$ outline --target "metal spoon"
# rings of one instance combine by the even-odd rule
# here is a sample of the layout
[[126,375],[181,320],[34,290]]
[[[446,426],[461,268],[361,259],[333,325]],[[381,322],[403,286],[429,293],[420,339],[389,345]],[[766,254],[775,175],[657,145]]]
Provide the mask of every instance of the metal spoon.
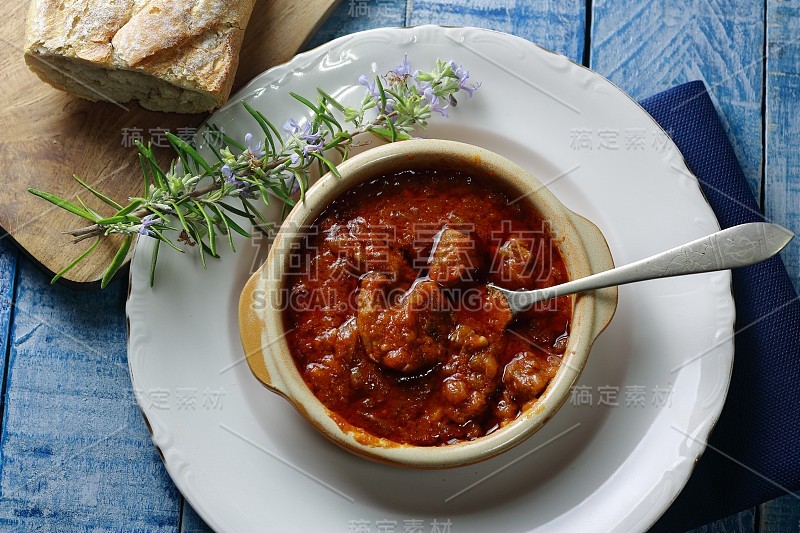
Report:
[[513,314],[527,310],[538,302],[576,293],[652,279],[716,271],[747,266],[766,260],[776,254],[788,244],[794,236],[792,232],[778,225],[769,223],[750,223],[735,226],[624,266],[615,268],[558,285],[532,291],[513,291],[490,285],[506,297]]

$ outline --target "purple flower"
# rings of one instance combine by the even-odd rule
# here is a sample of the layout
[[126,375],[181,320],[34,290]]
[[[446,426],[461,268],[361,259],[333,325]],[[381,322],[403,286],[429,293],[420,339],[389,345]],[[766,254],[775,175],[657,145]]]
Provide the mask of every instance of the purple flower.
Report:
[[150,214],[142,219],[140,227],[138,231],[139,234],[147,236],[155,236],[155,231],[148,229],[155,224],[157,219],[155,214]]
[[303,141],[310,144],[317,144],[322,136],[321,132],[311,132],[311,123],[305,122],[301,127],[296,120],[292,118],[286,121],[283,126],[284,131],[292,135],[297,137]]
[[431,110],[439,113],[445,117],[449,116],[445,110],[449,104],[443,105],[445,106],[440,106],[440,101],[433,90],[429,85],[423,92],[423,96],[428,100]]
[[248,151],[257,159],[262,158],[266,153],[264,149],[264,145],[263,140],[254,145],[253,142],[253,136],[250,132],[245,135],[245,142],[248,146]]
[[283,125],[283,130],[292,135],[296,135],[300,132],[301,128],[297,121],[293,118],[289,118]]
[[411,72],[410,66],[408,62],[407,55],[406,53],[402,64],[391,70],[397,76],[401,77],[410,76]]
[[314,152],[318,153],[322,153],[322,144],[306,144],[302,150],[303,154],[307,161],[310,153]]
[[[284,123],[283,128],[286,132],[302,141],[302,146],[298,146],[302,153],[304,165],[309,159],[309,153],[314,152],[322,152],[324,139],[322,133],[318,131],[316,132],[312,131],[311,125],[308,121],[301,126],[295,119],[289,119]],[[290,156],[291,164],[295,166],[300,162],[300,156],[297,152],[293,152]]]
[[249,182],[239,179],[230,166],[226,163],[221,169],[221,172],[225,178],[225,183],[228,185],[236,188],[239,195],[249,195],[253,184]]
[[469,71],[463,69],[462,65],[456,66],[454,62],[450,60],[450,65],[459,80],[459,89],[466,91],[471,98],[474,91],[480,88],[480,84],[474,85],[466,85],[469,77]]
[[233,172],[229,164],[226,163],[221,167],[221,171],[222,175],[226,178],[226,182],[227,181],[233,178]]
[[300,133],[299,138],[307,143],[316,145],[321,143],[322,134],[319,132],[310,132],[310,124],[306,123],[302,132]]
[[380,98],[380,92],[377,86],[377,81],[370,82],[366,75],[362,74],[359,78],[359,84],[365,86],[370,94],[375,98],[379,100]]

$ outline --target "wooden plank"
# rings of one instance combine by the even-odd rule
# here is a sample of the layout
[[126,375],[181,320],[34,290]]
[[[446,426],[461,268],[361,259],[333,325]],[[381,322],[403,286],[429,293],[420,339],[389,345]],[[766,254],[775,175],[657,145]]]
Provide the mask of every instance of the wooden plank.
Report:
[[[141,194],[142,177],[132,149],[132,135],[141,135],[145,141],[155,136],[154,143],[168,147],[163,130],[186,136],[199,125],[205,114],[181,115],[147,111],[132,103],[89,102],[59,91],[42,82],[26,66],[23,59],[24,23],[29,2],[21,1],[8,5],[0,24],[0,72],[4,81],[4,98],[0,116],[4,137],[0,147],[0,157],[5,162],[0,169],[0,226],[45,267],[52,272],[58,272],[90,245],[89,241],[74,246],[60,231],[81,226],[81,219],[63,210],[50,208],[49,204],[27,193],[27,187],[36,187],[74,200],[81,187],[71,179],[73,171],[112,197],[123,200]],[[291,58],[314,32],[323,18],[338,0],[257,0],[244,40],[234,88],[239,87],[266,68]],[[105,267],[117,250],[109,242],[101,245],[88,259],[65,276],[64,281],[91,282],[99,280]],[[49,209],[47,217],[39,215]]]
[[[768,50],[766,80],[766,129],[765,211],[768,218],[791,229],[796,233],[800,233],[800,129],[798,118],[798,103],[800,99],[800,45],[797,40],[800,35],[800,0],[767,0],[767,42]],[[800,291],[800,239],[796,238],[781,254],[795,285],[796,290]]]
[[475,26],[488,28],[513,34],[530,40],[546,48],[563,54],[577,62],[581,62],[584,47],[586,2],[582,0],[562,0],[555,2],[510,2],[495,0],[414,0],[409,19],[409,25],[434,24],[449,26]]
[[636,0],[596,0],[593,5],[591,40],[591,67],[608,78],[638,100],[681,83],[699,79],[704,81],[722,114],[722,120],[753,192],[758,196],[761,177],[762,145],[761,127],[762,123],[761,108],[763,86],[763,39],[764,17],[763,2],[744,0],[693,2],[691,7],[667,0],[644,2]]
[[2,457],[0,476],[0,529],[60,531],[89,530],[121,530],[174,531],[178,528],[180,497],[163,466],[134,399],[126,364],[126,329],[124,313],[127,280],[120,279],[101,292],[77,292],[62,286],[50,287],[48,278],[26,259],[21,259],[17,275],[16,303],[11,331],[4,420],[0,450]]
[[756,531],[755,518],[755,508],[732,515],[692,530],[688,533],[752,533]]
[[[800,0],[767,0],[766,28],[767,36],[766,82],[765,97],[765,212],[768,218],[791,229],[796,233],[800,233],[800,154],[797,149],[800,138],[797,105],[800,100],[800,47],[797,38],[800,33]],[[800,503],[794,496],[785,496],[760,505],[759,531],[765,533],[791,531],[800,531]],[[796,290],[800,291],[800,243],[795,239],[781,254],[792,279]]]
[[[0,384],[5,383],[5,362],[8,355],[8,346],[10,326],[13,312],[13,299],[18,259],[18,254],[16,250],[7,239],[0,238]],[[0,396],[0,413],[2,413],[4,398]]]
[[344,0],[332,13],[313,36],[305,49],[311,49],[338,37],[365,30],[383,27],[401,27],[406,25],[406,1],[366,0]]
[[760,517],[758,525],[757,523],[759,533],[783,533],[796,532],[800,531],[800,507],[796,496],[787,495],[765,503],[760,506]]

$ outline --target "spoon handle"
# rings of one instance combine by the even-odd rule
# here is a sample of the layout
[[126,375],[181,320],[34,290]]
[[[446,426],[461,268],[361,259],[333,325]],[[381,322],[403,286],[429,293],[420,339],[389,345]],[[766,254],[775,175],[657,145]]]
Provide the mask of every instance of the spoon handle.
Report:
[[735,226],[624,266],[615,268],[555,286],[533,291],[510,291],[498,288],[506,296],[513,312],[524,311],[537,302],[571,294],[652,279],[723,270],[751,265],[768,259],[785,247],[794,236],[792,232],[778,225],[769,223],[748,223]]

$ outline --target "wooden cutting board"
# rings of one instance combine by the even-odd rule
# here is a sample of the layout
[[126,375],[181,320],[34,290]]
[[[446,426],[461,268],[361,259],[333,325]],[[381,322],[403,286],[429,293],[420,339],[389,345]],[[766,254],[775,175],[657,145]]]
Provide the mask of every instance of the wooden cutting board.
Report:
[[[165,142],[162,130],[186,134],[201,123],[205,115],[180,115],[147,111],[132,102],[121,105],[83,100],[52,88],[27,69],[23,59],[24,25],[29,2],[8,2],[0,27],[0,77],[4,80],[0,114],[0,228],[28,255],[50,273],[58,272],[88,247],[92,240],[74,245],[62,231],[85,225],[79,217],[55,207],[27,192],[32,187],[58,194],[74,201],[76,194],[96,208],[86,192],[71,177],[73,173],[117,200],[141,195],[142,177],[131,140],[139,134],[155,143]],[[245,37],[233,91],[266,69],[290,59],[310,37],[339,0],[257,0]],[[96,283],[101,279],[103,270],[115,253],[118,240],[102,245],[63,278],[65,283]],[[165,162],[170,154],[169,148],[158,149]]]

